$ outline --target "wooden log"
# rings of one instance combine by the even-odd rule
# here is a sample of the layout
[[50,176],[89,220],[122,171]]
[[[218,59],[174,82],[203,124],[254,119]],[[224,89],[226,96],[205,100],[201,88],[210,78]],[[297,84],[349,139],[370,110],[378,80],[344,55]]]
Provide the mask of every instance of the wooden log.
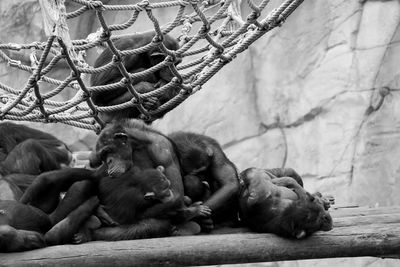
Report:
[[333,217],[346,217],[361,216],[365,216],[377,214],[389,214],[400,213],[400,206],[391,206],[387,207],[377,207],[373,208],[369,207],[345,208],[341,208],[337,209],[334,207],[330,209],[330,212]]
[[[354,216],[338,218],[334,217],[334,221],[340,225],[329,232],[319,232],[310,237],[303,240],[284,239],[271,234],[244,233],[161,238],[153,239],[111,242],[95,242],[79,245],[71,245],[57,246],[31,251],[19,253],[0,254],[0,266],[30,266],[34,265],[47,266],[123,266],[175,266],[227,264],[274,261],[341,257],[376,256],[400,256],[400,216],[397,210],[389,209],[381,214],[365,215],[359,216],[355,208]],[[389,215],[394,211],[393,218]]]

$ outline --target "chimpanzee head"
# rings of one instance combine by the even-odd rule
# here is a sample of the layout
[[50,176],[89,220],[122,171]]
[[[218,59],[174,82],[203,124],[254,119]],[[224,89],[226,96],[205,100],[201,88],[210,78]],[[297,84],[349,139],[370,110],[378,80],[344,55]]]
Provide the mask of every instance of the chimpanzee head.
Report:
[[99,159],[107,166],[107,171],[110,176],[117,176],[122,174],[129,170],[132,166],[132,148],[130,143],[129,138],[122,127],[117,125],[114,127],[105,127],[101,133],[98,139],[96,146],[96,154]]
[[195,175],[199,173],[203,172],[209,167],[213,153],[212,149],[206,149],[206,150],[193,146],[194,147],[189,147],[187,150],[183,151],[182,150],[183,154],[181,158],[181,167],[184,174],[190,174]]
[[317,231],[328,231],[332,229],[333,225],[332,218],[329,213],[325,208],[323,203],[319,199],[308,193],[307,194],[308,198],[305,200],[300,200],[295,201],[284,210],[280,218],[281,222],[279,231],[282,235],[295,238],[297,239],[301,239]]

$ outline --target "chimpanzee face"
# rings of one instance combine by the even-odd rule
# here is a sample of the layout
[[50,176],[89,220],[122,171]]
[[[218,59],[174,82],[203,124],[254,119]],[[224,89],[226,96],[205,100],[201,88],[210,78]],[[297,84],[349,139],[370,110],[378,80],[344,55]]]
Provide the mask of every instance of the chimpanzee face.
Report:
[[315,198],[309,194],[309,199],[305,202],[300,200],[293,203],[291,210],[287,213],[292,213],[286,217],[289,222],[285,225],[290,227],[285,227],[284,231],[287,231],[287,234],[297,239],[301,239],[317,231],[328,231],[332,229],[333,225],[332,218],[329,213],[329,212],[325,210],[324,204],[317,199],[319,198]]
[[132,166],[132,148],[129,142],[128,135],[121,131],[104,131],[100,137],[98,142],[96,146],[97,153],[102,161],[107,167],[107,171],[110,176],[118,176],[124,173],[129,170]]

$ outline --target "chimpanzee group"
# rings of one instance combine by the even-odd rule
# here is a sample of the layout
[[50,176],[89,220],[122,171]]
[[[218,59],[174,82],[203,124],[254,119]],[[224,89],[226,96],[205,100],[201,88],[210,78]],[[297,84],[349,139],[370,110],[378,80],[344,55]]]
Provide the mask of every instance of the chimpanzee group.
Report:
[[[304,190],[301,177],[292,169],[267,169],[249,168],[238,174],[236,166],[227,157],[216,140],[204,135],[186,132],[177,132],[166,135],[137,119],[139,112],[134,108],[122,112],[102,114],[108,123],[100,134],[90,159],[90,165],[87,169],[68,167],[72,159],[70,151],[64,143],[51,135],[22,125],[6,122],[0,124],[0,252],[24,251],[51,245],[87,242],[93,240],[123,240],[200,234],[224,226],[246,226],[256,232],[268,232],[299,239],[320,230],[332,230],[332,219],[328,211],[330,202],[318,193],[310,194]],[[151,67],[164,60],[165,54],[159,48],[149,52],[125,57],[123,63],[129,72],[137,72]],[[169,82],[173,76],[169,68],[165,67],[146,78],[131,82],[141,92],[147,92]],[[122,87],[112,92],[93,94],[95,104],[104,106],[119,104],[131,98],[127,89]],[[154,31],[122,38],[115,45],[120,50],[135,49],[152,41]],[[94,86],[119,82],[123,77],[115,67],[108,74],[94,74],[90,82]],[[112,53],[107,48],[97,59],[95,66],[102,66],[111,61]],[[152,102],[158,106],[166,102],[179,92],[176,88]],[[167,34],[162,41],[167,49],[178,50],[178,43]]]

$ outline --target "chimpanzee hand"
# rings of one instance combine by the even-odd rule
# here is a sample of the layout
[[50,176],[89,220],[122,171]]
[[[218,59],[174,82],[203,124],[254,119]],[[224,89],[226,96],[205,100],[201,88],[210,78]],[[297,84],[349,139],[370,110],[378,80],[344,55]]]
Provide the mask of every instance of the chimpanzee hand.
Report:
[[114,221],[104,209],[102,205],[101,205],[97,208],[96,213],[96,215],[103,225],[109,226],[113,226],[120,225],[115,221]]
[[145,99],[143,105],[146,109],[156,109],[160,104],[157,97],[149,97]]
[[212,211],[211,210],[208,206],[204,205],[203,206],[203,202],[194,202],[189,208],[189,209],[193,209],[193,211],[197,218],[198,217],[200,216],[205,217],[209,217],[212,215]]

